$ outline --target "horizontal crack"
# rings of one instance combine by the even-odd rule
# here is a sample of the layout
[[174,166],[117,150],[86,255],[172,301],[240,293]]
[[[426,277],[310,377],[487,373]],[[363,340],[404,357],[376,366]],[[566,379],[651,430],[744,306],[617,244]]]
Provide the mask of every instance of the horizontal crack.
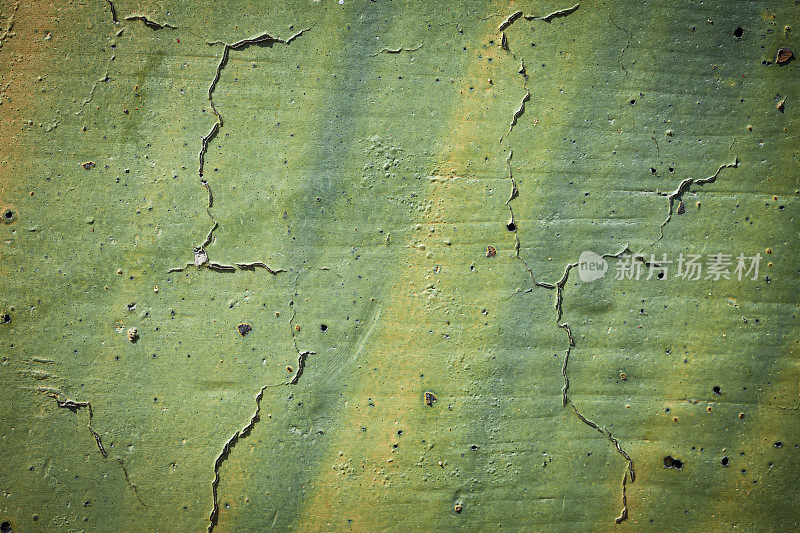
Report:
[[739,160],[737,156],[732,163],[724,164],[719,166],[716,172],[712,175],[706,178],[688,178],[682,181],[676,190],[671,193],[665,195],[668,201],[668,213],[666,218],[661,224],[659,228],[659,238],[652,243],[654,244],[664,237],[663,228],[671,221],[674,207],[674,203],[676,199],[680,200],[683,194],[690,191],[692,185],[703,185],[715,182],[722,170],[728,168],[737,168],[739,164]]
[[570,7],[569,7],[555,11],[543,16],[525,15],[523,11],[516,11],[511,14],[499,25],[498,30],[502,31],[511,26],[514,22],[520,18],[523,18],[527,20],[540,20],[546,22],[551,22],[553,19],[566,16],[578,10],[580,6],[580,1],[578,3]]
[[423,47],[424,43],[420,43],[419,45],[413,48],[407,48],[401,46],[397,48],[384,48],[374,53],[370,56],[376,56],[382,53],[393,54],[398,54],[402,52],[413,52],[418,50]]
[[149,19],[145,16],[141,15],[130,15],[125,17],[125,21],[140,21],[147,27],[154,30],[169,29],[179,29],[175,26],[167,23],[158,23]]

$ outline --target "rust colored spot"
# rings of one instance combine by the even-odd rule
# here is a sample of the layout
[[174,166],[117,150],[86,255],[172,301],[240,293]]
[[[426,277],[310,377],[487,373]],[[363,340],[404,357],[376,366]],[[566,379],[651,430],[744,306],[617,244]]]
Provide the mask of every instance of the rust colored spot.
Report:
[[782,65],[787,63],[793,59],[793,54],[791,50],[781,48],[777,51],[776,60],[776,64]]
[[95,163],[91,161],[87,161],[81,164],[81,165],[85,170],[89,170],[95,166]]
[[488,257],[492,257],[496,256],[497,251],[496,248],[490,245],[488,246],[487,247],[486,256]]
[[296,332],[299,332],[301,330],[301,326],[296,324],[294,328]]
[[137,342],[139,338],[138,330],[135,328],[130,328],[127,332],[127,336],[130,342],[133,343]]
[[457,513],[461,513],[463,509],[463,507],[461,503],[456,503],[454,507],[455,512]]
[[439,399],[431,392],[425,392],[424,395],[424,400],[426,405],[429,406],[433,406],[433,403]]
[[683,200],[679,201],[677,209],[677,214],[684,214],[685,212],[685,208]]
[[241,323],[237,325],[237,329],[240,335],[243,337],[248,334],[252,330],[252,326],[250,324],[246,323]]
[[740,414],[738,415],[740,419],[744,419],[745,418],[745,414],[744,412],[740,412],[742,413],[738,413]]
[[620,379],[624,381],[627,381],[628,377],[626,373],[625,372],[621,372],[620,375]]

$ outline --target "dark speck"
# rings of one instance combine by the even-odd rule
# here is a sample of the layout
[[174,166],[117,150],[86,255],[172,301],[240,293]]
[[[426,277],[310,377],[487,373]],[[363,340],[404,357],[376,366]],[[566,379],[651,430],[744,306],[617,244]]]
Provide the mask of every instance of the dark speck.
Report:
[[679,459],[674,458],[670,455],[665,456],[663,461],[666,468],[673,468],[677,470],[682,469],[683,465],[683,461]]

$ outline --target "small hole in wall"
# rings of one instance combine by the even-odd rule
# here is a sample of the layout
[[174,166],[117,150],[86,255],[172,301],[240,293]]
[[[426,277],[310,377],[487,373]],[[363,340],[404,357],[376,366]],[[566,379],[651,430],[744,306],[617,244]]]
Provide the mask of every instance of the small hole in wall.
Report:
[[320,327],[321,331],[325,332],[326,330],[327,332],[328,326],[325,324],[321,324]]
[[12,528],[10,522],[7,521],[3,521],[0,525],[0,533],[12,533]]
[[11,318],[10,314],[6,313],[5,313],[1,316],[0,317],[0,322],[1,320],[3,324],[7,324],[11,322]]
[[514,222],[513,221],[509,221],[507,224],[507,229],[512,232],[516,230],[516,226]]
[[673,468],[678,470],[682,469],[683,465],[683,461],[679,459],[675,458],[674,459],[671,455],[667,455],[664,459],[664,466],[667,468]]
[[722,458],[721,461],[722,466],[727,467],[729,464],[729,458],[726,456]]
[[737,38],[741,38],[743,35],[743,28],[741,27],[737,27],[734,31],[734,36]]

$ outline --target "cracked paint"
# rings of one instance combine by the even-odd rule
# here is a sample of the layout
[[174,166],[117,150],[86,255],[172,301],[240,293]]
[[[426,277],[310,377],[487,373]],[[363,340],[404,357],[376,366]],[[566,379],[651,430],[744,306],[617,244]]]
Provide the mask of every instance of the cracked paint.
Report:
[[[0,2],[0,218],[0,277],[0,401],[11,406],[1,419],[0,521],[17,531],[49,527],[132,530],[147,522],[173,530],[350,529],[604,529],[615,523],[634,529],[797,529],[796,520],[782,511],[795,494],[798,429],[790,416],[797,411],[795,225],[799,210],[793,168],[797,111],[791,106],[797,61],[775,65],[776,51],[795,49],[796,13],[779,4],[679,5],[675,2],[544,5],[539,16],[507,5],[384,4],[169,5],[100,0],[85,4]],[[673,270],[660,281],[600,279],[587,284],[571,276],[581,250],[598,250],[610,264],[623,257],[645,268],[666,268],[673,253],[766,254],[756,279],[681,280]],[[705,166],[727,152],[732,159],[708,178]],[[88,418],[88,435],[63,408]],[[665,468],[664,457],[681,458],[682,469]]]

